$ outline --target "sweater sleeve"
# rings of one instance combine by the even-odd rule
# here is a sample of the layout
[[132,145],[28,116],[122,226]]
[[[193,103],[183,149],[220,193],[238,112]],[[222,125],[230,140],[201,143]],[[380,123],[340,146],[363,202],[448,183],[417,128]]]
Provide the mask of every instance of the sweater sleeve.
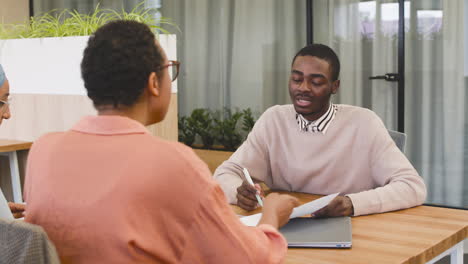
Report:
[[211,189],[199,203],[199,209],[191,224],[187,229],[187,238],[181,258],[180,263],[281,263],[286,255],[287,249],[287,242],[277,229],[269,225],[262,225],[255,227],[244,226],[226,202],[224,195],[218,184],[215,184]]
[[368,138],[370,139],[370,169],[372,176],[378,187],[374,189],[353,194],[347,195],[352,201],[354,208],[354,216],[363,215],[398,210],[420,205],[426,200],[426,187],[423,180],[403,153],[399,150],[379,117],[372,113],[371,119],[366,127],[370,134]]
[[235,204],[237,203],[237,189],[242,183],[244,179],[243,168],[247,168],[251,177],[259,181],[268,181],[271,177],[271,170],[269,162],[269,155],[267,146],[268,136],[268,126],[271,110],[269,109],[263,114],[255,124],[252,130],[249,134],[246,140],[229,159],[221,164],[216,170],[214,174],[214,179],[220,184],[230,203]]

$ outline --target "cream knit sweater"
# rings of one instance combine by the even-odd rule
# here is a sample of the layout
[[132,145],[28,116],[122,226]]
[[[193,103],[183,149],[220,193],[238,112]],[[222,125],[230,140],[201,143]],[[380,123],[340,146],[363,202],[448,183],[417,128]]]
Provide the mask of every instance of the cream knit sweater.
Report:
[[296,113],[292,105],[278,105],[270,108],[259,118],[247,139],[237,151],[215,171],[215,179],[219,182],[227,196],[230,203],[236,203],[236,189],[241,185],[243,177],[242,168],[247,168],[252,177],[263,182],[272,189],[325,195],[338,192],[351,198],[354,208],[354,215],[363,215],[407,208],[422,204],[426,197],[426,188],[423,180],[402,152],[398,149],[381,120],[375,113],[367,109],[348,105],[337,105],[336,115],[325,134],[300,131],[295,118]]

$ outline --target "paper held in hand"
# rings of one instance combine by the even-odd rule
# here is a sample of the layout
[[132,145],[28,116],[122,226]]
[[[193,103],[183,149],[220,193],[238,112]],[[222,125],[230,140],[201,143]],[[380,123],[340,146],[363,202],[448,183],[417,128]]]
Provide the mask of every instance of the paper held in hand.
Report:
[[[318,199],[294,208],[292,213],[289,219],[295,218],[309,214],[313,213],[328,205],[339,193],[335,193]],[[262,217],[262,213],[252,215],[239,218],[243,224],[249,226],[256,226]]]
[[9,220],[13,220],[14,218],[12,214],[8,205],[8,203],[0,188],[0,219]]

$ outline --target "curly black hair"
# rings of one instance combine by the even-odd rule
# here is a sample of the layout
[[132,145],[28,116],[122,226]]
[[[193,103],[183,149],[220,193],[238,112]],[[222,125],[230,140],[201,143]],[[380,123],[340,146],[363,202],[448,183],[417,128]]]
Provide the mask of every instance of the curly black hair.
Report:
[[82,77],[89,97],[93,102],[95,107],[107,105],[112,105],[115,109],[124,106],[131,106],[135,104],[146,86],[149,75],[153,72],[160,76],[164,59],[163,54],[159,47],[155,45],[155,36],[151,30],[147,25],[135,21],[123,20],[117,20],[109,23],[99,28],[89,39],[81,64]]
[[332,82],[338,80],[340,71],[340,62],[338,57],[336,53],[329,47],[323,44],[310,44],[299,50],[293,59],[292,64],[293,64],[297,56],[311,56],[319,58],[324,60],[328,62],[331,68]]

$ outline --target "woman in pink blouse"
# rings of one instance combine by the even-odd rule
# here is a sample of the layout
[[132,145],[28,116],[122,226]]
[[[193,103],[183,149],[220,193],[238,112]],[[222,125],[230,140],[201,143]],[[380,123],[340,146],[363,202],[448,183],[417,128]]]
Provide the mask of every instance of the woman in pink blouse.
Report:
[[26,221],[43,226],[56,246],[62,259],[68,263],[280,263],[287,252],[287,244],[277,229],[287,222],[293,207],[297,205],[297,200],[287,195],[270,195],[264,200],[263,217],[257,227],[245,227],[232,211],[220,187],[212,178],[207,166],[186,146],[150,135],[144,126],[162,121],[167,111],[171,94],[171,79],[169,69],[173,71],[172,80],[177,77],[179,62],[169,61],[148,26],[134,21],[114,21],[100,28],[90,37],[81,66],[83,79],[89,96],[98,111],[98,116],[87,116],[82,119],[69,131],[45,135],[34,143],[29,155],[25,189],[25,197],[27,201]]

